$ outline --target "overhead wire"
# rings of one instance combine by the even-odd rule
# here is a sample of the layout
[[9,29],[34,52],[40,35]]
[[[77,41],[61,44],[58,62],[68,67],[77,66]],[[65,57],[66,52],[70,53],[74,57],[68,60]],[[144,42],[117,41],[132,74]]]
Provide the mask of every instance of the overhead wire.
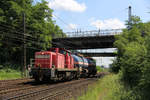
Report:
[[[6,22],[4,23],[0,23],[0,26],[4,26],[3,27],[11,29],[17,33],[22,35],[29,36],[33,38],[36,38],[32,35],[28,33],[32,33],[32,32],[35,33],[35,31],[27,30],[26,28],[27,32],[25,32],[29,34],[24,34],[23,29],[20,29],[20,27],[12,25],[8,25],[10,24]],[[14,28],[16,29],[17,27],[17,30],[19,29],[19,31],[13,30],[15,29]],[[30,32],[28,32],[28,31],[29,31]]]
[[[24,39],[23,37],[15,37],[15,36],[10,36],[9,34],[5,33],[5,36],[6,36],[12,39],[13,41],[19,41],[19,42],[23,42]],[[41,45],[44,44],[44,41],[42,41],[42,44],[41,41],[40,42],[34,41],[33,40],[28,40],[26,39],[27,42],[32,43],[32,44]],[[24,35],[25,34],[19,33],[18,31],[17,34],[15,34],[15,35],[18,35],[18,33],[19,33],[19,35]],[[7,29],[4,29],[3,31],[1,30],[0,32],[4,32],[4,30],[7,30]],[[58,44],[53,42],[54,45],[57,45]],[[16,32],[15,30],[14,32]],[[14,35],[14,33],[12,33]],[[7,35],[6,34],[7,34]]]
[[[23,36],[20,35],[24,35],[23,34],[19,32],[17,32],[17,34],[13,33],[11,35],[7,33],[8,30],[7,29],[3,29],[3,31],[1,30],[0,32],[2,32],[1,34],[1,35],[3,38],[3,39],[7,37],[10,39],[11,37],[11,40],[21,42],[22,43],[24,39]],[[29,41],[29,38],[27,38],[24,40],[28,42],[27,43],[35,44],[36,45],[40,45],[44,43],[38,41],[37,43],[37,41],[33,41],[33,38],[32,40],[30,39]],[[11,30],[9,29],[9,31],[13,31]],[[2,33],[6,33],[4,34],[2,34]],[[14,32],[16,32],[15,30]],[[19,33],[19,36],[18,34]],[[20,38],[20,36],[21,36],[21,37]]]
[[[21,35],[24,35],[29,36],[33,38],[33,36],[28,34],[25,34],[21,31],[17,31],[13,29],[12,30],[12,26],[1,25],[0,23],[0,26],[6,28],[5,30],[9,30],[10,30],[11,27],[11,32],[12,31]],[[17,29],[18,29],[18,28],[17,27]],[[8,28],[9,28],[9,29],[8,29]]]
[[[19,46],[15,43],[9,42],[11,41],[7,41],[7,43],[9,43],[11,45],[13,45],[20,48],[20,46]],[[27,48],[38,50],[42,51],[41,50],[43,49],[34,48],[36,47],[27,46]],[[6,43],[6,42],[1,41],[4,43]]]
[[2,26],[0,25],[1,28],[4,27],[3,30],[9,31],[13,31],[12,35],[13,34],[22,35],[20,36],[24,35],[31,38],[33,39],[31,40],[35,39],[33,40],[38,39],[33,36],[28,34],[25,34],[22,32],[15,31],[14,29],[7,29],[10,28],[6,26]]
[[57,18],[59,20],[69,28],[72,30],[74,30],[74,28],[73,28],[67,23],[62,19],[54,14],[52,15]]
[[[18,42],[16,44],[20,45],[24,44],[28,44],[29,43],[24,43],[20,41],[13,38],[9,39],[10,38],[6,38],[2,39],[5,40],[6,43],[9,42],[13,43],[11,42]],[[32,45],[40,46],[39,45],[41,44],[37,43],[32,43]],[[9,41],[6,40],[10,39],[9,40]],[[1,41],[1,40],[0,39],[0,41]],[[11,40],[11,41],[10,42],[10,40]],[[5,42],[3,42],[3,43],[4,43]],[[19,44],[19,42],[20,42],[20,43]],[[31,43],[31,42],[30,41],[30,43]]]
[[[0,26],[3,26],[5,28],[4,30],[7,30],[10,31],[10,30],[14,32],[13,34],[19,34],[19,35],[24,35],[28,37],[30,37],[30,40],[32,39],[32,40],[34,40],[34,41],[38,39],[37,36],[34,36],[28,33],[27,31],[28,34],[25,34],[23,32],[17,31],[11,28],[11,26],[2,25],[0,24]],[[37,42],[45,42],[41,40]],[[31,31],[31,32],[34,32],[34,31]],[[8,29],[9,28],[9,29]],[[11,28],[11,29],[10,28]],[[28,38],[29,39],[29,38]]]
[[[69,28],[72,30],[74,30],[74,28],[73,28],[65,21],[59,16],[58,16],[54,14],[52,14],[53,16],[59,20]],[[54,2],[56,1],[54,0],[50,0]]]
[[[13,36],[11,35],[11,36],[9,34],[7,34],[7,37],[12,38],[13,40],[16,40],[22,42],[22,40],[24,39],[23,36],[22,37],[19,36],[24,35],[27,36],[27,38],[26,41],[31,42],[31,43],[35,43],[35,41],[32,41],[35,40],[36,38],[31,35],[28,34],[24,34],[23,31],[22,31],[23,29],[20,29],[19,27],[14,25],[13,26],[8,25],[8,23],[6,21],[5,24],[2,25],[0,25],[1,26],[5,27],[5,29],[3,29],[3,31],[0,31],[0,32],[3,32],[4,30],[6,30],[6,31],[12,31],[12,33],[11,34],[13,34]],[[67,24],[65,21],[59,17],[55,15],[55,17],[61,21],[62,22],[66,25],[69,26],[71,29],[74,29],[71,27],[69,26],[69,24]],[[16,31],[14,30],[15,29],[17,28],[17,30],[19,30],[19,31]],[[56,43],[53,42],[53,44],[58,45]],[[39,2],[39,1],[35,0],[36,2]],[[30,40],[28,40],[30,36]],[[8,29],[8,28],[11,28],[11,29]],[[6,33],[5,33],[5,36],[6,36]],[[12,27],[14,28],[13,30]],[[16,34],[15,36],[14,34]],[[17,36],[17,37],[14,37]],[[20,31],[20,30],[22,30]],[[18,35],[20,35],[18,36]],[[6,24],[6,25],[5,24]],[[7,25],[7,26],[6,26]],[[33,31],[34,32],[34,31]],[[37,41],[36,41],[37,42]]]
[[[23,41],[20,41],[21,40],[15,39],[14,37],[11,37],[11,39],[12,41],[7,41],[8,38],[6,37],[6,38],[3,38],[3,40],[5,40],[5,41],[0,40],[1,42],[3,42],[3,43],[12,43],[12,44],[16,44],[16,45],[19,44],[19,45],[22,45]],[[34,43],[32,42],[32,45],[39,46],[39,43]],[[27,49],[29,47],[29,48],[36,48],[34,47],[33,46],[31,47],[31,46],[27,46]],[[22,42],[21,44],[16,41]],[[17,43],[13,43],[13,42],[17,42]],[[26,44],[28,44],[27,42]],[[14,41],[12,42],[12,41]],[[31,43],[31,42],[30,43]],[[18,47],[19,47],[19,46]]]
[[[24,39],[23,37],[18,37],[18,36],[13,34],[12,32],[11,36],[9,33],[4,33],[6,34],[0,34],[4,37],[5,36],[6,37],[13,38],[17,40],[23,40],[21,41],[20,41],[21,43]],[[26,40],[24,41],[31,42],[31,43],[38,42],[36,41],[25,39]],[[0,32],[5,32],[3,31],[5,30],[1,31],[0,29]],[[41,43],[41,42],[40,41],[40,43]]]

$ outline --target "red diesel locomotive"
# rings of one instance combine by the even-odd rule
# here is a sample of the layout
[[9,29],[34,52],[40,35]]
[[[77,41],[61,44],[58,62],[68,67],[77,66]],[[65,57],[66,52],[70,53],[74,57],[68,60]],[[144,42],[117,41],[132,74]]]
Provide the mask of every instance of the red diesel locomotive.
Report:
[[[96,75],[96,64],[92,61],[95,61],[91,59],[93,58],[87,58],[79,56],[73,54],[69,51],[65,49],[61,48],[51,48],[50,51],[46,51],[36,52],[35,55],[35,59],[34,66],[31,70],[30,76],[31,75],[36,81],[51,80],[64,80],[69,79],[69,80],[74,78],[78,78],[82,76]],[[91,62],[93,63],[90,63]]]

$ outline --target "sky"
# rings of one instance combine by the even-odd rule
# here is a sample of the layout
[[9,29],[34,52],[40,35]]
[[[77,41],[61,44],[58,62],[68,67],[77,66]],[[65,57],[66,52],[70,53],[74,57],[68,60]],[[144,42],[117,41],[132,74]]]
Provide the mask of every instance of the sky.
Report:
[[[125,20],[129,19],[128,18],[128,7],[131,6],[132,6],[132,15],[134,15],[139,16],[142,20],[144,22],[150,21],[150,11],[150,0],[47,0],[48,2],[48,6],[55,11],[53,13],[53,18],[63,31],[66,32],[76,31],[77,29],[82,30],[86,30],[105,29],[114,29],[125,28]],[[102,60],[101,59],[102,64],[108,66],[108,64],[112,63],[112,58],[101,58]],[[101,50],[103,51],[107,51],[107,49],[105,50]]]
[[62,28],[64,32],[68,32],[73,31],[78,29],[85,30],[103,29],[110,29],[125,28],[125,24],[124,26],[125,20],[129,19],[128,18],[128,7],[129,5],[132,6],[132,14],[135,15],[140,16],[141,18],[144,22],[149,21],[150,14],[148,13],[150,10],[150,0],[46,0],[49,2],[48,6],[54,10],[53,14],[54,16],[54,18],[52,19],[56,20],[56,24],[57,24]]

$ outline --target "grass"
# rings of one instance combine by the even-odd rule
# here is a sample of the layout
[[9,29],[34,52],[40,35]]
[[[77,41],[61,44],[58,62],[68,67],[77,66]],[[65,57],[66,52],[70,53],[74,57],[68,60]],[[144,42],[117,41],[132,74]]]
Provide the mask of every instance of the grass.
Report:
[[103,68],[99,66],[96,66],[97,72],[108,72],[109,69],[107,68]]
[[121,91],[124,92],[123,87],[124,86],[120,85],[119,80],[119,75],[110,74],[112,75],[108,75],[99,80],[98,83],[97,82],[94,86],[90,87],[89,88],[88,92],[84,95],[78,98],[78,100],[120,100],[121,94],[122,94]]
[[0,72],[0,80],[14,79],[21,78],[21,72],[17,70],[13,70],[13,69],[8,68],[6,69],[1,69]]

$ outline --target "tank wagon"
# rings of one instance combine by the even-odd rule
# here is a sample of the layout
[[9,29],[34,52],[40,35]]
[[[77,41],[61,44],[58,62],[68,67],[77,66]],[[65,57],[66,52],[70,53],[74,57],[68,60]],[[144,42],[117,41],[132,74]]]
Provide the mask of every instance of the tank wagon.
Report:
[[96,66],[96,62],[93,58],[87,57],[88,63],[89,64],[88,67],[88,76],[92,75],[96,75],[97,71]]
[[92,58],[86,58],[82,56],[80,56],[73,54],[68,50],[61,48],[51,48],[50,51],[46,51],[36,52],[35,55],[35,59],[34,66],[31,70],[30,74],[36,81],[51,80],[69,80],[85,76],[95,75],[96,73],[96,66],[95,62],[93,62]]
[[87,77],[94,76],[97,72],[96,67],[96,63],[93,58],[87,57],[89,58],[86,58],[80,55],[72,55],[72,56],[74,60],[74,66],[80,69],[79,72],[80,70],[80,77]]

